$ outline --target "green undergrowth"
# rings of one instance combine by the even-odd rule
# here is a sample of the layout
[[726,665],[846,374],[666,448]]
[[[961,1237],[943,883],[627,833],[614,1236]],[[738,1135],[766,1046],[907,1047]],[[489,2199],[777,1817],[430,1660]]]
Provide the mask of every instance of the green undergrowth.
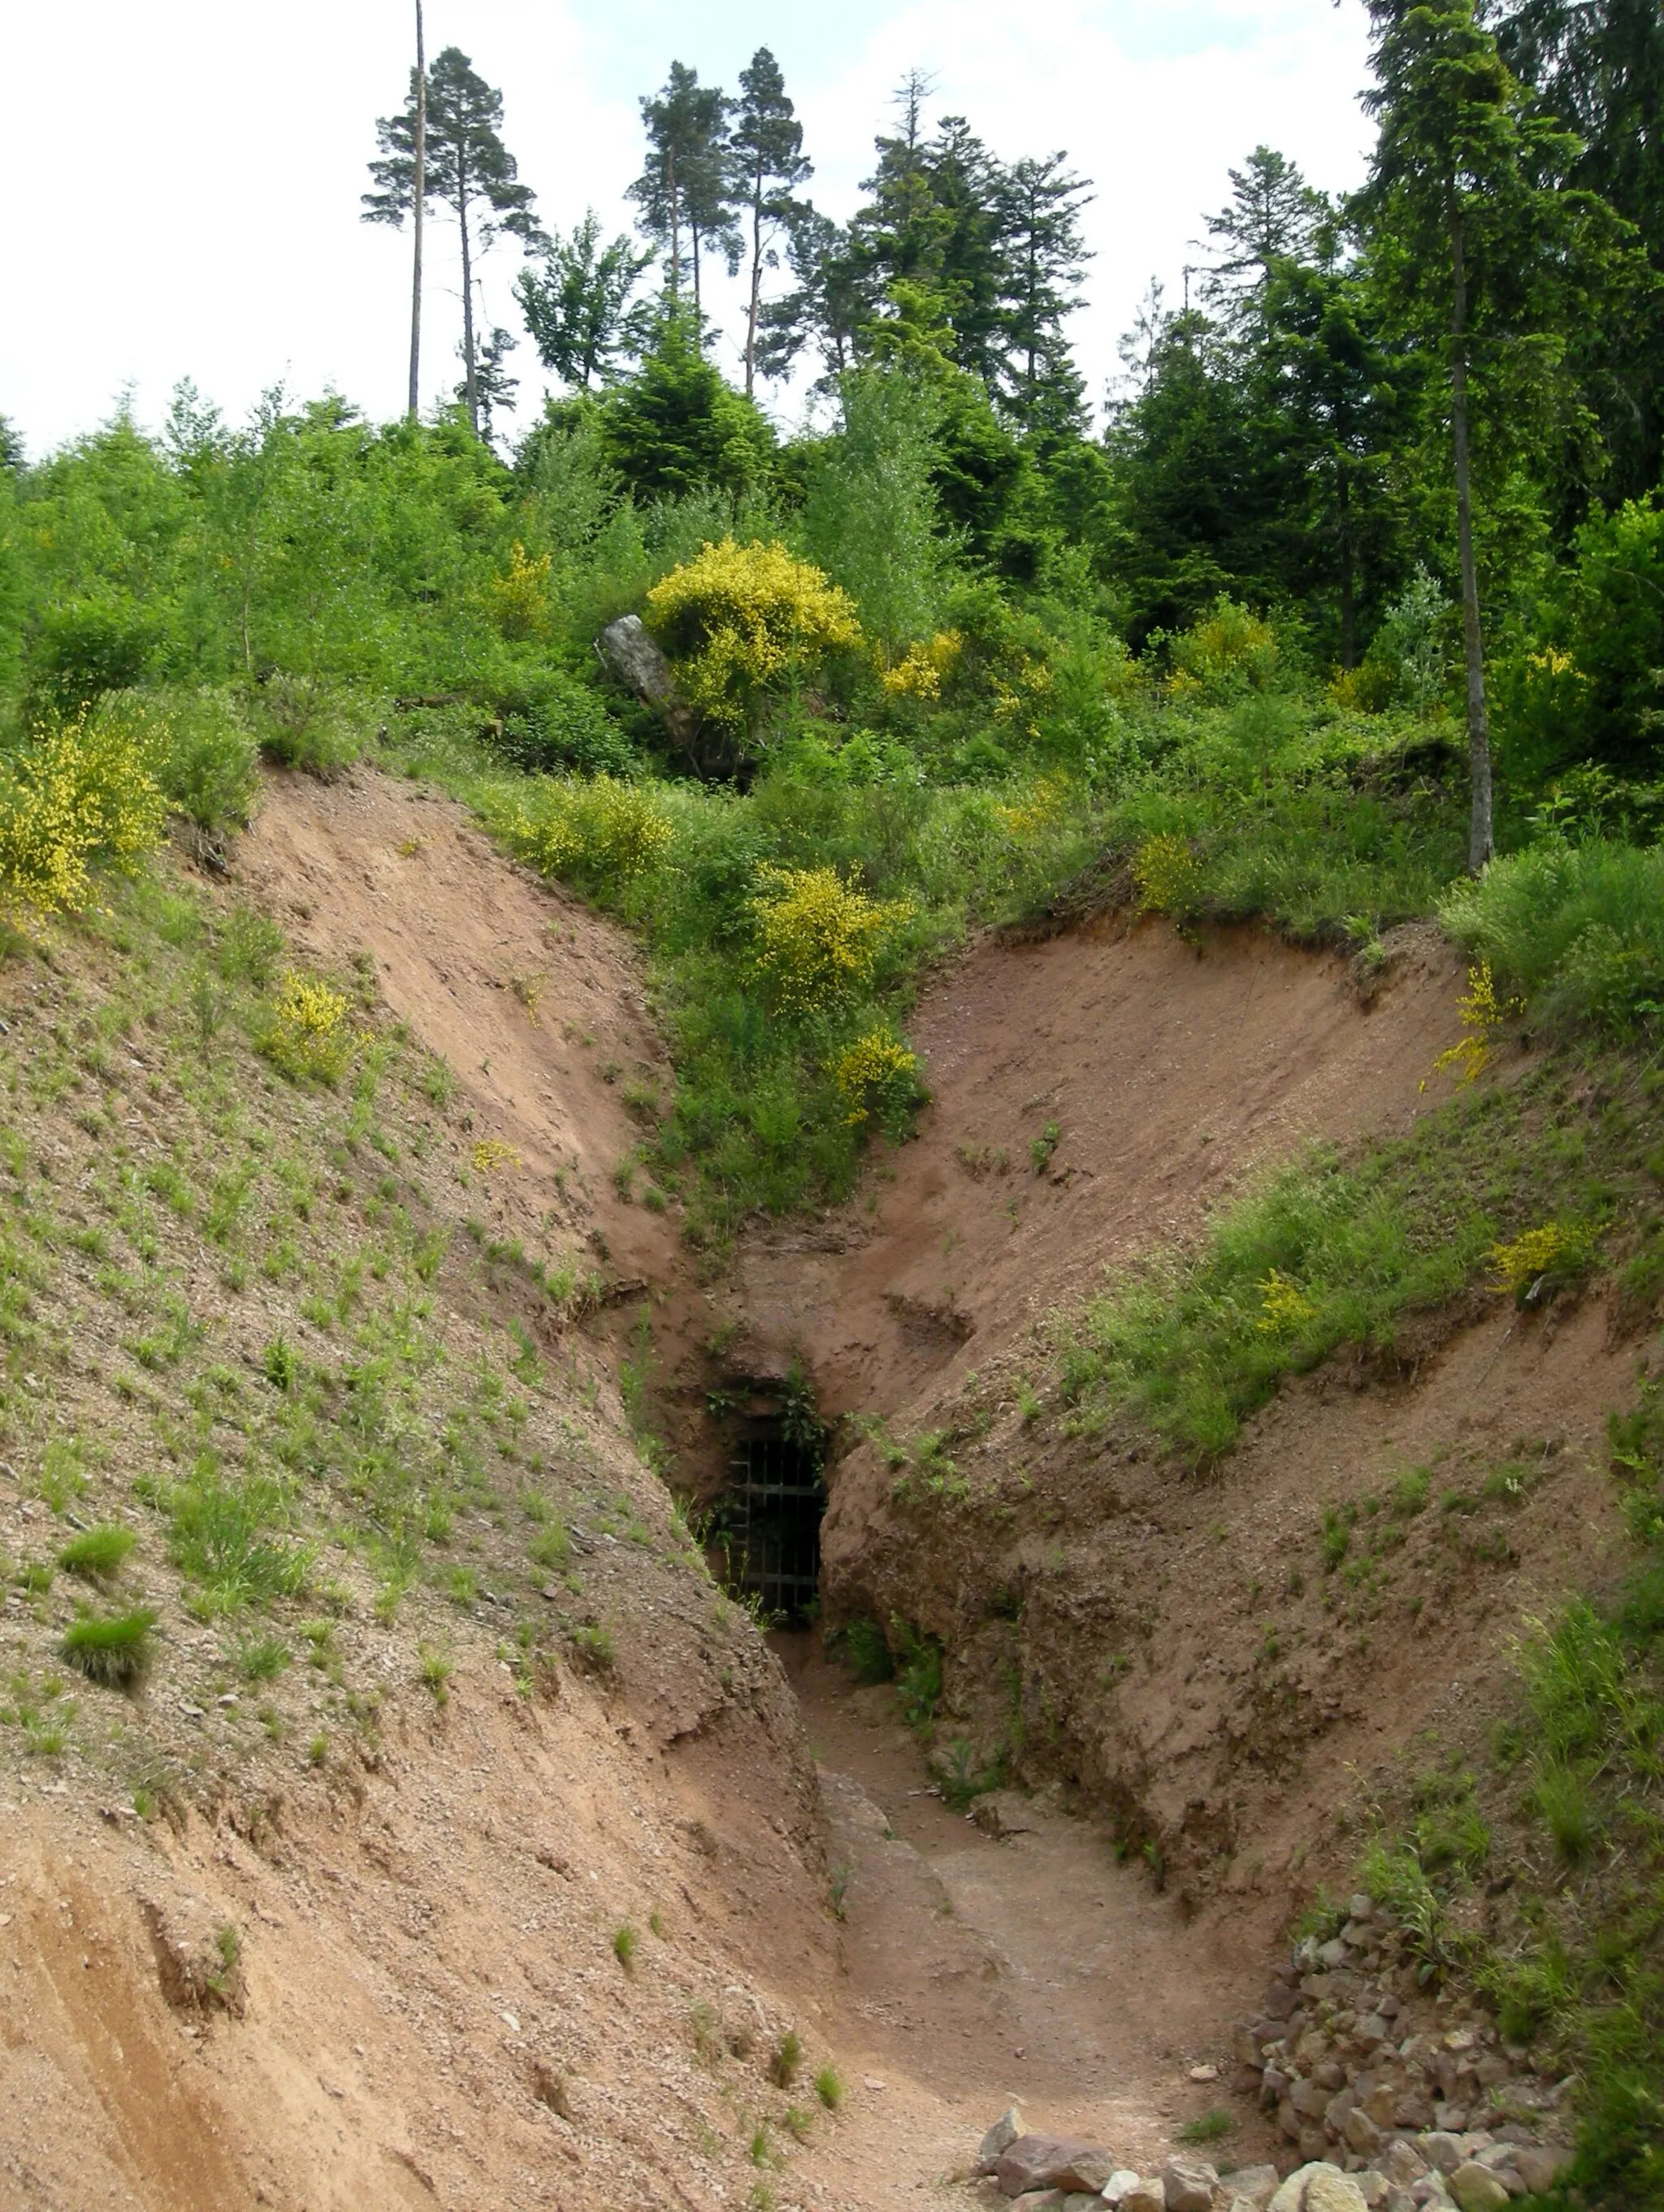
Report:
[[1612,1466],[1640,1555],[1618,1588],[1599,1600],[1579,1596],[1530,1626],[1520,1648],[1515,1697],[1485,1741],[1428,1765],[1378,1816],[1380,1830],[1363,1862],[1361,1879],[1414,1932],[1426,1979],[1454,1977],[1472,1983],[1494,2009],[1505,2040],[1534,2046],[1573,2079],[1580,2130],[1575,2164],[1543,2205],[1619,2210],[1664,2204],[1664,1395],[1649,1382],[1634,1412],[1612,1417]]
[[[296,960],[270,918],[157,870],[101,883],[98,905],[0,966],[0,1565],[15,1596],[0,1625],[0,1743],[27,1756],[92,1760],[155,1801],[186,1796],[288,1741],[372,1747],[387,1681],[424,1680],[415,1644],[448,1645],[447,1621],[500,1632],[504,1665],[529,1695],[555,1652],[584,1666],[623,1648],[636,1573],[698,1567],[602,1394],[610,1365],[574,1326],[598,1290],[573,1206],[519,1218],[475,1164],[479,1137],[441,1066],[379,1006],[367,967],[324,975]],[[271,1051],[272,1028],[283,1023],[331,1051]],[[57,1672],[83,1678],[74,1704],[42,1687]]]
[[[507,766],[456,712],[417,712],[396,721],[388,757],[463,799],[511,849],[618,915],[645,937],[676,1066],[677,1086],[647,1149],[656,1178],[685,1199],[689,1237],[720,1251],[747,1215],[812,1206],[847,1196],[870,1138],[907,1134],[918,1085],[851,1086],[842,1055],[872,1036],[902,1048],[914,989],[930,962],[980,926],[1029,926],[1093,906],[1133,900],[1189,928],[1205,920],[1260,917],[1306,940],[1368,945],[1388,926],[1427,911],[1461,862],[1459,811],[1442,785],[1408,769],[1426,732],[1393,717],[1344,717],[1307,702],[1164,705],[1152,696],[1122,708],[1102,756],[1033,758],[978,781],[935,781],[920,744],[808,731],[771,752],[746,790],[652,776],[628,783],[530,777]],[[887,912],[871,964],[808,994],[784,991],[768,965],[761,913],[776,872],[824,871]]]
[[1218,1461],[1285,1377],[1309,1370],[1345,1346],[1390,1361],[1405,1326],[1482,1282],[1505,1296],[1516,1242],[1527,1256],[1542,1251],[1517,1288],[1538,1301],[1570,1288],[1603,1247],[1629,1252],[1625,1275],[1643,1299],[1654,1296],[1660,1228],[1657,1179],[1643,1163],[1656,1153],[1663,1078],[1611,1054],[1588,1065],[1555,1060],[1509,1083],[1466,1086],[1418,1121],[1408,1135],[1348,1153],[1321,1150],[1273,1173],[1258,1189],[1215,1214],[1195,1248],[1115,1272],[1084,1310],[1056,1321],[1055,1395],[1068,1428],[1083,1434],[1123,1419],[1150,1431],[1162,1448],[1200,1468]]

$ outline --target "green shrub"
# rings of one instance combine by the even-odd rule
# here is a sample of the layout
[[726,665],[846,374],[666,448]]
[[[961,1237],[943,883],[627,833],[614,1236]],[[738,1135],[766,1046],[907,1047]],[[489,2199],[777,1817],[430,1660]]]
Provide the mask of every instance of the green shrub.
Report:
[[67,1571],[84,1579],[101,1583],[113,1580],[137,1544],[137,1538],[130,1528],[110,1522],[88,1530],[66,1543],[58,1553],[58,1564]]
[[158,1616],[155,1608],[144,1606],[118,1615],[83,1617],[72,1623],[65,1632],[59,1647],[64,1660],[93,1681],[112,1687],[130,1687],[146,1672],[151,1655],[150,1636]]
[[168,694],[167,698],[168,740],[159,759],[156,780],[171,806],[206,833],[246,826],[258,787],[257,747],[225,693]]
[[850,1622],[840,1632],[850,1663],[858,1680],[867,1685],[892,1680],[896,1669],[890,1645],[881,1625],[871,1620],[860,1619]]
[[1440,908],[1444,926],[1459,945],[1491,966],[1500,984],[1521,994],[1532,1017],[1554,1027],[1596,1026],[1625,1036],[1664,1012],[1664,851],[1597,841],[1577,846],[1552,843],[1497,860],[1483,877],[1457,886]]
[[843,2084],[835,2068],[828,2064],[818,2070],[815,2078],[816,2094],[822,2106],[829,2112],[836,2112],[842,2103],[844,2093]]

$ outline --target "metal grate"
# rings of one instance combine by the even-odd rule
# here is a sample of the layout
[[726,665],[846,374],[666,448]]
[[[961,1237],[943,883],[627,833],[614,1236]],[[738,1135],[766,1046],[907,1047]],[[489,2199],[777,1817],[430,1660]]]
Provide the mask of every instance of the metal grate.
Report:
[[801,1449],[774,1436],[746,1440],[732,1464],[733,1481],[720,1516],[728,1557],[728,1579],[739,1592],[757,1597],[769,1612],[799,1620],[817,1595],[820,1527],[827,1500],[824,1486],[814,1461]]

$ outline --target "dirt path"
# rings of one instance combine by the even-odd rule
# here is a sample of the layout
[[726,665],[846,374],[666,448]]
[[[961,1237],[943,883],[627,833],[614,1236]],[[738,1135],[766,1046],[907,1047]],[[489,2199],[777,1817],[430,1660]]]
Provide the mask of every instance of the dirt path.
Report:
[[1014,2099],[1035,2124],[1084,2134],[1148,2171],[1171,2146],[1173,2130],[1218,2100],[1219,2090],[1189,2078],[1193,2066],[1228,2070],[1223,2028],[1258,1996],[1254,1959],[1221,1956],[1217,1936],[1187,1929],[1139,1867],[1117,1864],[1103,1832],[1039,1802],[1005,1808],[1021,1831],[996,1837],[941,1802],[888,1686],[859,1688],[804,1634],[772,1638],[796,1692],[819,1765],[835,1868],[847,1869],[840,2030],[852,2071],[865,2094],[824,2159],[829,2175],[872,2207],[917,2203],[919,2189],[963,2168],[983,2129]]

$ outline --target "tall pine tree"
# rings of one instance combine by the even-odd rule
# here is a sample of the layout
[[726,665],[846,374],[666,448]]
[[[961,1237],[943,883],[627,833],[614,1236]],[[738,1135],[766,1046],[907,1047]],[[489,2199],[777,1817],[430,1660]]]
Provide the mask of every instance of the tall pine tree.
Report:
[[377,122],[380,156],[369,165],[375,188],[363,196],[364,220],[401,226],[415,205],[416,132],[419,110],[424,125],[424,198],[446,205],[459,225],[462,274],[464,394],[475,432],[481,424],[474,302],[474,265],[504,231],[532,247],[543,241],[532,211],[533,191],[518,179],[517,165],[501,140],[502,96],[477,76],[468,57],[452,46],[437,56],[423,87],[415,76],[404,112]]
[[731,193],[728,144],[729,116],[733,104],[719,88],[700,85],[696,71],[676,61],[659,94],[641,100],[641,111],[649,144],[648,162],[629,193],[640,207],[639,226],[665,254],[667,295],[672,308],[680,307],[684,279],[689,280],[695,331],[702,334],[701,266],[706,252],[719,249],[736,268],[741,249]]
[[742,210],[749,232],[750,279],[744,352],[744,388],[748,397],[753,396],[757,368],[763,270],[779,265],[775,241],[802,212],[793,194],[812,174],[812,166],[802,153],[802,132],[777,62],[768,48],[761,47],[739,77],[740,94],[734,108],[729,143],[734,200]]

